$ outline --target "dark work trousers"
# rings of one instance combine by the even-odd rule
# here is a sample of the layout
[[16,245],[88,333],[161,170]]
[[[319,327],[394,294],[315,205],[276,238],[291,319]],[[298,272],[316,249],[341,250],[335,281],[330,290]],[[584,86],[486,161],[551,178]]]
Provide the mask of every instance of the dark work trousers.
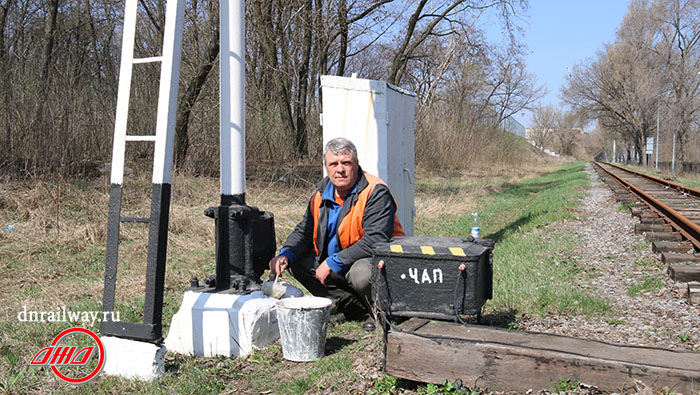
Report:
[[326,297],[334,300],[338,312],[342,312],[348,320],[362,320],[370,310],[371,302],[371,265],[369,257],[357,260],[343,276],[331,271],[325,287],[316,279],[315,274],[316,269],[322,262],[316,262],[316,257],[313,251],[298,258],[289,268],[292,275],[310,292],[315,296]]

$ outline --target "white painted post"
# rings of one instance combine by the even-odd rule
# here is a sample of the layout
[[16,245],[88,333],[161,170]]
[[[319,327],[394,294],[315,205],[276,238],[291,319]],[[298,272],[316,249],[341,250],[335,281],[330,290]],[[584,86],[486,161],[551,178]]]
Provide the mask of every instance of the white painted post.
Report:
[[659,146],[659,136],[660,114],[660,97],[657,102],[657,120],[656,139],[655,160],[655,169],[658,170],[658,166]]
[[613,162],[617,162],[616,151],[616,140],[613,140]]
[[673,136],[673,140],[672,159],[672,173],[675,174],[675,153],[676,139],[676,135],[674,132]]
[[[152,184],[170,184],[172,179],[173,148],[176,118],[176,113],[182,44],[183,20],[185,4],[185,0],[170,0],[167,4],[168,10],[166,17],[163,42],[161,70],[156,130]],[[175,8],[175,12],[170,11],[171,7]]]
[[220,184],[222,196],[241,195],[245,193],[245,43],[245,2],[241,0],[220,0],[220,157]]
[[135,31],[137,8],[137,0],[129,0],[125,3],[122,46],[120,71],[115,122],[115,132],[113,144],[111,179],[111,184],[121,186],[123,183],[123,174],[125,154],[125,148],[131,81],[132,74]]

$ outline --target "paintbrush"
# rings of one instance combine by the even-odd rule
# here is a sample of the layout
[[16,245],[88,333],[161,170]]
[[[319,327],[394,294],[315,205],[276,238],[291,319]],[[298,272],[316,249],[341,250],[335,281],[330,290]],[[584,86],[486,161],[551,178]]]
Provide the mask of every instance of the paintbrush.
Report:
[[262,291],[265,295],[273,297],[279,299],[283,297],[285,293],[287,288],[284,284],[278,284],[278,280],[279,276],[271,273],[269,281],[264,281],[262,285]]

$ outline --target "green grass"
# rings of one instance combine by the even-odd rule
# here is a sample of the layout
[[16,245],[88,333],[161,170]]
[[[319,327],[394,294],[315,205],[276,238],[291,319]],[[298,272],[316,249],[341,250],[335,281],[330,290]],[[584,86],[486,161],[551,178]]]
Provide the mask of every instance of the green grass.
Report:
[[663,281],[660,277],[654,276],[648,276],[641,281],[627,287],[627,293],[631,296],[636,296],[643,292],[652,292],[656,291],[660,289],[664,286]]
[[579,387],[580,383],[579,381],[568,378],[560,378],[557,380],[552,380],[551,382],[553,391],[557,393],[566,391],[570,391],[575,389]]
[[619,319],[604,319],[605,320],[602,320],[610,325],[618,326],[619,325],[625,325],[626,323],[626,321]]
[[497,244],[494,253],[494,298],[488,305],[490,311],[508,311],[518,315],[522,314],[543,316],[549,314],[574,314],[597,315],[607,313],[610,309],[609,303],[576,287],[576,280],[581,270],[581,266],[573,260],[560,258],[573,248],[575,241],[571,238],[556,234],[547,234],[538,230],[515,237],[510,237]]
[[676,183],[683,185],[687,187],[696,189],[700,189],[700,178],[695,174],[690,174],[686,173],[674,176],[669,170],[667,173],[662,173],[655,170],[652,163],[651,166],[653,167],[647,167],[627,165],[621,166],[630,170],[649,175],[659,178],[664,179],[671,180]]
[[633,263],[643,271],[641,272],[653,272],[663,268],[664,264],[658,260],[645,260],[637,259]]
[[[483,237],[497,240],[494,252],[494,299],[487,304],[487,312],[515,316],[521,315],[572,314],[603,315],[610,311],[610,306],[604,299],[577,288],[576,283],[582,269],[582,265],[567,256],[578,242],[572,238],[555,233],[542,231],[544,227],[558,221],[574,219],[573,209],[583,195],[583,190],[589,183],[583,163],[575,163],[540,177],[529,179],[519,184],[506,186],[501,192],[487,196],[478,202]],[[454,218],[443,218],[435,223],[425,234],[453,237],[467,237],[471,226],[471,214]]]
[[335,357],[324,358],[320,360],[311,368],[305,371],[306,375],[288,382],[283,383],[275,388],[274,393],[297,394],[302,394],[312,390],[315,392],[320,392],[324,389],[318,385],[322,378],[333,372],[342,372],[347,375],[349,375],[351,380],[356,376],[352,371],[352,363],[348,355],[339,355]]
[[[566,165],[558,170],[543,176],[526,180],[519,184],[504,185],[501,192],[489,195],[479,202],[479,213],[482,231],[482,237],[500,241],[512,234],[521,234],[546,225],[558,220],[572,219],[574,216],[569,209],[577,205],[577,199],[582,196],[583,188],[588,185],[586,174],[582,172],[584,164],[578,163],[571,165]],[[430,227],[419,233],[425,234],[458,237],[463,237],[469,234],[472,218],[470,214],[453,218],[445,218],[439,219]]]
[[[248,361],[258,365],[264,369],[257,369],[251,374],[242,371],[237,378],[245,380],[248,390],[243,392],[259,393],[270,389],[273,393],[286,394],[319,393],[331,393],[340,389],[343,382],[356,381],[356,376],[352,371],[352,354],[363,351],[374,339],[366,339],[355,341],[343,340],[355,334],[361,324],[349,322],[338,325],[329,325],[327,341],[337,343],[335,352],[316,361],[299,364],[283,362],[281,345],[277,343],[263,350],[259,350],[248,357]],[[297,373],[288,375],[290,367]]]
[[481,392],[478,390],[472,390],[467,388],[463,386],[462,381],[458,379],[458,380],[454,382],[445,381],[441,384],[436,384],[430,383],[423,387],[418,388],[418,393],[422,395],[477,395]]
[[642,251],[646,249],[651,247],[649,242],[645,240],[642,241],[636,242],[630,247],[632,252],[633,251]]
[[395,377],[389,375],[385,375],[381,378],[374,378],[374,387],[369,391],[369,395],[388,395],[395,391],[399,383],[399,379]]
[[696,189],[700,189],[700,179],[696,176],[693,177],[689,176],[680,176],[682,177],[678,177],[678,183],[687,187]]
[[[0,255],[12,281],[20,280],[22,285],[12,293],[6,321],[0,321],[0,392],[46,392],[90,394],[97,393],[183,393],[202,394],[226,392],[245,393],[331,393],[345,391],[349,383],[364,382],[371,387],[371,379],[353,373],[358,359],[373,361],[367,356],[381,349],[381,333],[369,335],[362,331],[360,322],[329,325],[327,339],[333,351],[320,360],[303,364],[292,363],[284,360],[279,342],[244,358],[197,358],[167,353],[165,362],[166,374],[160,381],[147,383],[110,377],[103,377],[87,385],[75,388],[59,381],[50,370],[31,368],[27,361],[28,355],[49,344],[55,335],[68,325],[64,323],[17,323],[15,316],[25,302],[30,309],[42,310],[43,304],[51,305],[58,299],[72,311],[99,311],[104,270],[104,235],[94,238],[100,242],[74,240],[36,243],[19,244],[1,238]],[[498,184],[497,193],[477,199],[483,237],[497,240],[494,255],[494,300],[487,303],[485,313],[521,315],[572,314],[605,315],[610,308],[605,301],[577,287],[577,279],[593,276],[569,253],[577,244],[577,240],[545,229],[550,223],[574,219],[573,211],[588,182],[582,163],[565,166],[555,172],[516,184]],[[181,222],[180,230],[170,235],[163,312],[164,336],[168,333],[170,323],[182,300],[182,293],[191,277],[213,274],[215,268],[214,249],[211,245],[211,224],[200,225],[203,219]],[[463,237],[470,233],[471,215],[438,218],[415,233],[437,236]],[[454,196],[457,203],[461,192],[480,187],[480,181],[455,181],[449,178],[445,185],[426,182],[416,186],[432,194]],[[123,321],[139,322],[142,318],[143,292],[134,291],[116,301]],[[142,263],[135,254],[120,262],[120,274],[132,278],[142,276]],[[445,383],[438,385],[413,387],[417,392],[430,393],[470,391],[455,384]],[[402,382],[386,377],[373,383],[375,393],[397,393]],[[144,246],[126,238],[120,248],[124,252]],[[82,207],[77,203],[65,207],[74,216]],[[88,222],[104,221],[103,214],[92,214]],[[505,320],[502,326],[516,328],[517,322]],[[75,289],[81,290],[66,297],[60,292]],[[57,285],[63,288],[52,293],[45,291]],[[100,213],[105,207],[89,209]],[[29,277],[25,279],[21,276],[25,269]],[[299,191],[281,191],[291,195]],[[79,323],[75,326],[96,327]]]

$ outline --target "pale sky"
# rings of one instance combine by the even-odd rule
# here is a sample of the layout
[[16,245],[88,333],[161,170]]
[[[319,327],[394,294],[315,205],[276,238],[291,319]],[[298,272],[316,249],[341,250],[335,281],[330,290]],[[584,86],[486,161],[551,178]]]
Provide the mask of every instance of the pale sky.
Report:
[[[522,40],[527,46],[526,62],[528,71],[536,75],[538,83],[545,86],[549,92],[540,103],[558,106],[560,88],[564,84],[568,66],[572,71],[574,65],[594,56],[605,44],[614,41],[615,33],[627,11],[629,0],[530,0],[529,19],[518,24],[525,30]],[[521,112],[514,117],[526,127],[530,126],[530,112]]]

